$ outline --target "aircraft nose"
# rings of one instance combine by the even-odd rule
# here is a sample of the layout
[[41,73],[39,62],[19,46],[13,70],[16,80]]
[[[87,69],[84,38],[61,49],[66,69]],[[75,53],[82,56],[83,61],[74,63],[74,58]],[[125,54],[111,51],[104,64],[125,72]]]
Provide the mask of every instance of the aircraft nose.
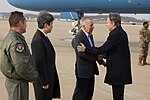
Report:
[[33,5],[36,0],[7,0],[8,3],[13,6],[18,8],[25,9],[30,9]]
[[19,7],[20,3],[22,6],[24,4],[21,4],[21,1],[24,1],[22,0],[7,0],[7,2],[11,5],[15,7]]
[[[7,0],[7,1],[10,5],[14,6],[14,7],[21,8],[21,9],[25,9],[25,10],[35,10],[35,11],[40,9],[38,9],[39,5],[41,3],[37,2],[37,0]],[[38,1],[40,1],[38,0]],[[34,4],[34,5],[33,5]]]
[[14,6],[18,3],[18,0],[7,0],[8,3]]

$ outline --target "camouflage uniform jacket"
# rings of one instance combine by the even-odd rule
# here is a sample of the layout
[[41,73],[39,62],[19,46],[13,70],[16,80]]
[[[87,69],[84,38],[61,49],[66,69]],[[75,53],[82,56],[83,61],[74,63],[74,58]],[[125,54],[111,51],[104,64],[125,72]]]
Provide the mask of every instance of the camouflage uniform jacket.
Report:
[[150,41],[150,30],[143,27],[139,32],[139,40],[140,38],[139,43],[141,45],[148,44]]
[[34,66],[33,65],[30,52],[24,37],[23,35],[19,33],[12,30],[10,30],[8,34],[4,40],[1,46],[1,63],[0,67],[2,72],[6,77],[14,82],[29,81],[34,81],[37,77],[38,75],[36,70]]

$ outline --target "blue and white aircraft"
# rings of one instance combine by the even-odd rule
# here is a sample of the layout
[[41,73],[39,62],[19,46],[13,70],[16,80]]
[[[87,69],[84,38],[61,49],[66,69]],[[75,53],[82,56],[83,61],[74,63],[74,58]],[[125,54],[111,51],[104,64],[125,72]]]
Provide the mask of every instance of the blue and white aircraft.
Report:
[[146,14],[150,13],[150,0],[7,0],[10,4],[16,7],[27,10],[38,11],[43,10],[47,10],[51,12],[61,12],[61,14],[65,14],[66,15],[68,13],[72,19],[76,19],[83,17],[83,14],[86,13],[108,13],[112,12],[125,13],[133,13],[138,14],[142,13]]
[[123,13],[145,14],[149,14],[150,12],[150,0],[7,0],[10,4],[16,7],[27,10],[35,11],[46,10],[50,12],[60,12],[61,14],[61,18],[67,19],[71,19],[76,20],[77,24],[77,26],[80,26],[80,20],[84,15],[84,13],[100,13],[98,14],[104,13],[108,13],[112,12]]

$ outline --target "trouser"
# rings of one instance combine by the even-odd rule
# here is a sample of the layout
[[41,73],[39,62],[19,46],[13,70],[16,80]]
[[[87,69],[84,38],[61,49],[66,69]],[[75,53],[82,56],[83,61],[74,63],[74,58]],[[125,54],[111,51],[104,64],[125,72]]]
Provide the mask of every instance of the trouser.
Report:
[[113,99],[114,100],[124,100],[124,90],[125,86],[123,85],[112,85]]
[[75,89],[72,100],[92,100],[94,88],[94,85],[95,81],[94,76],[91,78],[77,78],[76,86]]
[[140,46],[139,57],[141,59],[146,61],[147,55],[148,57],[149,44],[144,44]]
[[12,82],[7,79],[6,78],[5,85],[8,93],[9,99],[7,100],[29,100],[29,87],[28,82],[20,82],[22,83],[16,82]]

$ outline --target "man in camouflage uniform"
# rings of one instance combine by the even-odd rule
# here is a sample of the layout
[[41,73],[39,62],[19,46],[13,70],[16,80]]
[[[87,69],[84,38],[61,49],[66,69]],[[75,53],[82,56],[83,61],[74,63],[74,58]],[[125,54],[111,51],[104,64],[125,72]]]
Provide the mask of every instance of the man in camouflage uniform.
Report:
[[29,100],[29,86],[28,82],[34,81],[38,76],[37,72],[34,66],[33,65],[30,52],[24,37],[22,34],[26,32],[26,20],[22,12],[14,11],[15,12],[11,12],[9,19],[10,30],[9,32],[3,41],[1,47],[1,53],[0,51],[1,59],[0,64],[0,68],[2,72],[6,77],[5,85],[8,93],[9,99],[10,100]]
[[143,26],[139,33],[139,41],[140,49],[139,60],[138,64],[143,66],[144,65],[148,65],[148,63],[146,61],[147,55],[148,57],[148,53],[150,38],[150,30],[148,29],[149,25],[148,22],[144,22],[143,25]]

